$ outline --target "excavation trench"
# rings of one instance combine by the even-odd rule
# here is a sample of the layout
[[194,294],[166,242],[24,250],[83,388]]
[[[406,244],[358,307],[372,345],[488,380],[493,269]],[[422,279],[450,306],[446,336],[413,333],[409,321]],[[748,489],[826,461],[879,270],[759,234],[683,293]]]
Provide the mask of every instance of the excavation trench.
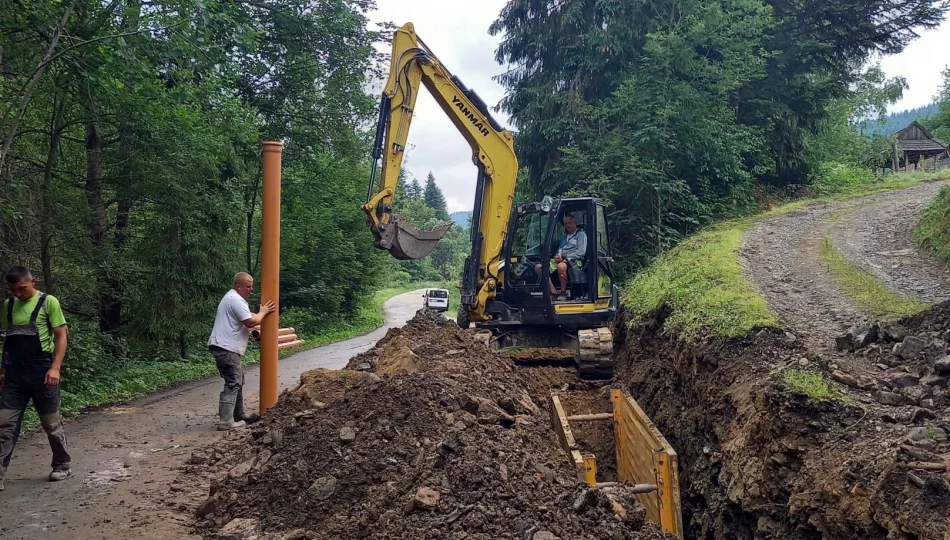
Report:
[[[863,389],[828,383],[842,388],[840,400],[815,400],[789,390],[782,383],[783,373],[794,370],[828,373],[835,370],[829,361],[808,353],[801,341],[779,329],[758,330],[741,339],[706,337],[687,343],[663,328],[666,313],[657,313],[651,318],[631,325],[622,320],[616,323],[617,372],[614,383],[629,390],[678,453],[680,486],[685,538],[702,539],[769,538],[798,539],[829,538],[858,538],[945,539],[950,526],[946,510],[950,505],[950,486],[945,468],[950,448],[945,441],[910,441],[908,432],[943,433],[937,426],[946,415],[947,400],[936,403],[937,412],[908,404],[882,408],[869,397],[878,383],[862,380]],[[930,336],[945,333],[950,309],[943,305],[903,321],[910,333]],[[921,369],[934,360],[923,354],[913,362],[890,359],[890,345],[883,344],[870,352],[871,362],[891,362],[894,377]],[[922,455],[933,463],[921,465],[910,463]],[[935,353],[945,355],[946,343],[936,340],[943,349]]]

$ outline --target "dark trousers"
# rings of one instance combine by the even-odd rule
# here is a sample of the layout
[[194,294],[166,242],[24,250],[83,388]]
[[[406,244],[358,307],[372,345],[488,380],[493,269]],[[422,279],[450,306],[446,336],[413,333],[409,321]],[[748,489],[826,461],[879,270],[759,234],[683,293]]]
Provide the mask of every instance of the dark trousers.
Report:
[[217,347],[210,347],[210,350],[214,357],[216,362],[216,366],[220,375],[224,380],[224,391],[225,393],[243,396],[244,372],[240,355],[236,353]]
[[0,466],[7,468],[13,452],[25,410],[31,400],[39,415],[42,426],[46,432],[53,454],[52,469],[68,468],[71,460],[67,447],[67,442],[60,413],[60,385],[52,387],[45,386],[45,376],[50,366],[41,362],[35,365],[12,365],[7,368],[0,393]]

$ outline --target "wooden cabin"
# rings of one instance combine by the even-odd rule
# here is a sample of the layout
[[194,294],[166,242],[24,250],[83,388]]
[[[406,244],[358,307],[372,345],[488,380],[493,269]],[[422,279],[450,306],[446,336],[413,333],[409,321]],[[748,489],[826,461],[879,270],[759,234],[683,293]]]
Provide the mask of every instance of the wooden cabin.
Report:
[[896,140],[893,151],[892,162],[892,170],[896,172],[901,169],[911,171],[921,159],[937,161],[948,157],[948,144],[934,137],[927,129],[917,121],[913,121],[911,124],[896,133]]

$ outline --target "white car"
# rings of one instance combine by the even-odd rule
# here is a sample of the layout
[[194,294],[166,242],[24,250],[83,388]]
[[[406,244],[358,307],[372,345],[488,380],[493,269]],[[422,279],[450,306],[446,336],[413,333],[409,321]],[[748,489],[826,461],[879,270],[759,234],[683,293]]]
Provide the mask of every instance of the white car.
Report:
[[450,302],[448,289],[427,289],[423,296],[424,302],[423,307],[433,310],[440,311],[448,311]]

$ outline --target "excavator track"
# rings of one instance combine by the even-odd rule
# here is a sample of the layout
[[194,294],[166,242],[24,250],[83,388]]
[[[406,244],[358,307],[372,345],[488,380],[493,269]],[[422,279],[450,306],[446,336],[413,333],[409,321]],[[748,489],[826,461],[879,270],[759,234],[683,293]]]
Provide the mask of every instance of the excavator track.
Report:
[[576,355],[577,371],[582,378],[593,379],[603,379],[612,377],[614,368],[613,351],[613,335],[608,327],[597,328],[578,331],[578,349]]

